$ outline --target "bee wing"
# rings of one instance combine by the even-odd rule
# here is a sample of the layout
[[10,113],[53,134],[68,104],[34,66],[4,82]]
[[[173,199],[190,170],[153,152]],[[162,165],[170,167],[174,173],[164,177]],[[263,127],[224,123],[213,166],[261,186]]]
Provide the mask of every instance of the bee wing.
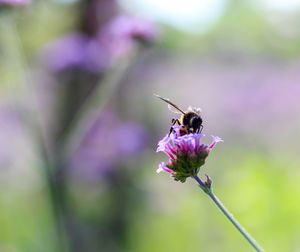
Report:
[[157,97],[163,101],[169,104],[168,105],[169,110],[175,113],[185,114],[185,112],[176,105],[169,100],[170,99],[164,98],[156,94],[153,94]]
[[168,104],[168,109],[172,112],[178,114],[184,114],[184,113],[177,109],[172,106],[173,105]]
[[189,106],[188,109],[188,111],[191,111],[197,113],[199,115],[201,113],[202,109],[200,108]]

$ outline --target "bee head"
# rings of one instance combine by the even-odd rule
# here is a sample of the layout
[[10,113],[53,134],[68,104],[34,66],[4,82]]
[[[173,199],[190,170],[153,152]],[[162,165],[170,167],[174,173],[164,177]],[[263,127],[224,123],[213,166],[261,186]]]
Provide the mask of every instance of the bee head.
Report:
[[196,116],[192,118],[191,121],[191,127],[192,127],[194,131],[200,128],[200,127],[202,123],[202,119],[198,116]]

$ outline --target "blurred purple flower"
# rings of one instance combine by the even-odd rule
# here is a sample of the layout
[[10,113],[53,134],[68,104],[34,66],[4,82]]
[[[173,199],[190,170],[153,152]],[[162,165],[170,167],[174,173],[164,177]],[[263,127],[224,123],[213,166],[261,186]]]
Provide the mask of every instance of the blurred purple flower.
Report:
[[214,140],[210,146],[202,144],[200,144],[200,138],[205,135],[200,133],[190,134],[180,136],[180,130],[181,126],[172,126],[175,132],[171,134],[167,134],[158,144],[157,152],[162,151],[170,157],[168,164],[162,162],[157,170],[157,174],[163,171],[169,172],[176,181],[186,182],[186,178],[197,175],[199,171],[201,166],[205,163],[205,160],[216,143],[224,141],[222,139],[216,136],[212,136]]
[[31,0],[0,0],[0,6],[3,5],[17,6],[22,6],[27,5],[31,3]]
[[138,155],[143,151],[144,151],[148,141],[148,137],[145,129],[139,125],[129,122],[124,122],[111,113],[106,112],[98,119],[78,148],[70,163],[70,168],[77,173],[84,175],[88,177],[97,178],[101,177],[112,172],[119,163]]
[[82,33],[74,33],[61,38],[49,45],[45,52],[44,57],[48,65],[53,72],[58,72],[70,69],[80,69],[91,72],[102,72],[106,70],[110,62],[108,52],[95,40],[88,37]]
[[121,15],[111,20],[104,28],[99,31],[98,36],[100,42],[104,44],[107,49],[111,52],[111,57],[114,59],[124,56],[131,52],[135,45],[135,39],[145,42],[153,42],[155,38],[157,32],[156,27],[153,22],[143,19],[136,17]]
[[100,29],[96,37],[89,37],[83,33],[74,33],[63,37],[50,44],[43,55],[46,63],[51,70],[55,72],[58,72],[70,69],[79,69],[90,72],[101,73],[105,71],[116,61],[120,58],[128,55],[134,49],[135,45],[134,39],[138,39],[142,41],[153,41],[156,31],[153,23],[145,20],[127,16],[119,16]]

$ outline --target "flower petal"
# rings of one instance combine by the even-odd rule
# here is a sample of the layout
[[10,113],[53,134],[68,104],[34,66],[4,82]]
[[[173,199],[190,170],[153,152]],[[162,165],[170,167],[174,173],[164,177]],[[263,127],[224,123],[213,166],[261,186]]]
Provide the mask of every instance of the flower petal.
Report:
[[163,167],[165,167],[165,163],[163,161],[160,165],[159,163],[159,166],[157,170],[156,171],[157,173],[161,173],[159,172],[164,171]]
[[195,134],[194,135],[194,142],[195,150],[197,150],[200,144],[200,138],[205,135],[201,133],[197,133]]
[[211,135],[213,139],[213,141],[211,145],[210,144],[209,149],[212,149],[214,147],[216,143],[220,142],[224,142],[220,137]]
[[157,170],[155,171],[158,173],[162,172],[160,171],[165,171],[174,175],[175,174],[176,174],[174,171],[168,168],[167,167],[165,163],[163,161],[160,165],[159,163],[159,166]]
[[167,143],[168,144],[170,140],[170,138],[168,134],[163,138],[163,139],[158,142],[158,147],[156,151],[156,152],[165,151]]

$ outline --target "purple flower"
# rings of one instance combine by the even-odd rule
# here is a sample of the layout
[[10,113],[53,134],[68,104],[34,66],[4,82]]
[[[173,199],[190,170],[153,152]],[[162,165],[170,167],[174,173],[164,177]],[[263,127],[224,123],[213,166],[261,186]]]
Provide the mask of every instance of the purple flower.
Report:
[[51,43],[46,50],[44,54],[47,64],[52,71],[57,72],[73,69],[79,69],[90,72],[101,72],[105,71],[108,67],[110,63],[110,58],[108,53],[102,45],[95,39],[89,37],[82,33],[74,33],[65,36]]
[[157,152],[161,151],[168,155],[170,159],[166,165],[163,161],[157,170],[157,173],[164,171],[171,173],[172,177],[177,181],[185,182],[186,178],[197,175],[199,171],[201,166],[205,163],[205,160],[209,154],[210,150],[214,147],[216,143],[224,141],[217,136],[213,136],[213,141],[210,146],[202,144],[200,144],[200,138],[205,135],[200,133],[190,134],[180,136],[179,131],[182,126],[173,126],[174,133],[165,136],[158,144]]
[[135,47],[135,39],[148,42],[153,40],[156,33],[154,24],[148,21],[134,17],[124,16],[120,16],[113,19],[104,26],[100,28],[96,36],[90,37],[81,32],[73,33],[60,38],[50,44],[43,54],[43,58],[49,68],[54,72],[59,72],[72,69],[80,69],[84,71],[95,73],[103,73],[113,65],[116,61],[132,52]]
[[126,37],[140,39],[146,41],[152,41],[154,38],[156,34],[156,29],[153,23],[148,20],[143,19],[136,17],[121,15],[112,20],[107,27],[112,35],[118,37]]
[[148,135],[146,131],[143,127],[132,122],[123,121],[113,114],[108,112],[106,112],[101,115],[88,132],[70,161],[69,166],[72,172],[88,178],[97,179],[101,178],[115,171],[119,164],[131,159],[141,154],[145,150],[148,140]]
[[152,42],[155,38],[156,32],[157,34],[155,25],[151,22],[147,20],[136,17],[122,15],[113,19],[104,27],[99,31],[98,36],[99,40],[107,49],[111,54],[112,59],[118,59],[119,57],[123,57],[127,55],[132,51],[135,45],[135,39],[146,42]]
[[0,6],[3,5],[18,6],[22,6],[27,5],[31,3],[31,0],[0,0]]

